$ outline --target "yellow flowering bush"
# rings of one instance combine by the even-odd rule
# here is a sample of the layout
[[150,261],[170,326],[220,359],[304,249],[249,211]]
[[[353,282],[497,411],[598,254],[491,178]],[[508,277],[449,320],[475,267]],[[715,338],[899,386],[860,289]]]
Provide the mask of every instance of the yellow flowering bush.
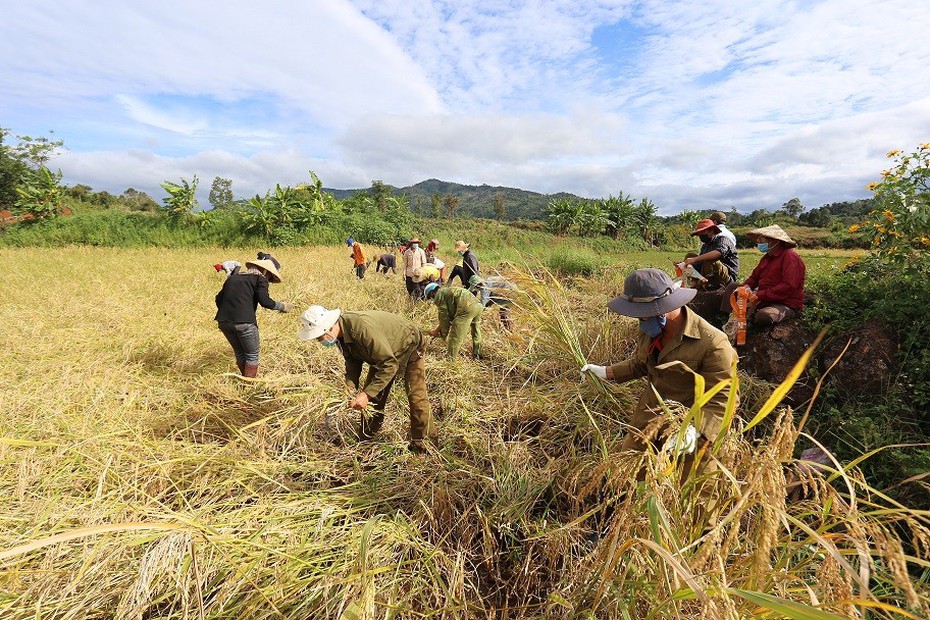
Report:
[[848,231],[871,240],[871,252],[875,258],[907,269],[930,270],[930,185],[930,142],[924,142],[913,153],[906,153],[900,150],[890,150],[886,156],[892,160],[892,166],[881,173],[881,180],[867,184],[866,188],[874,193],[877,206],[865,220],[849,227]]

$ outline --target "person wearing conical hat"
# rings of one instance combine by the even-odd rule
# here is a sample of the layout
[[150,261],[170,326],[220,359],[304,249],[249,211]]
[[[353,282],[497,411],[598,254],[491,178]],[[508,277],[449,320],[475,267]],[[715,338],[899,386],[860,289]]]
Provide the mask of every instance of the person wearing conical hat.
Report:
[[269,295],[269,282],[280,283],[281,278],[274,263],[269,260],[254,260],[245,262],[245,269],[240,269],[228,276],[215,299],[217,310],[215,318],[220,329],[232,347],[240,373],[245,377],[256,378],[259,365],[259,334],[256,317],[256,309],[259,304],[265,308],[286,313],[293,307],[290,303],[275,301]]
[[[751,230],[747,235],[764,255],[754,270],[741,286],[748,288],[751,293],[750,300],[749,319],[756,326],[767,326],[798,317],[803,309],[806,266],[796,251],[797,244],[778,224]],[[729,298],[738,285],[734,282],[726,289],[721,306],[722,311],[730,311]]]
[[453,249],[462,256],[462,264],[454,266],[452,270],[446,285],[451,285],[452,280],[458,276],[463,287],[468,287],[468,283],[471,277],[476,275],[480,276],[479,269],[479,265],[477,257],[471,249],[470,244],[462,240],[457,240]]
[[[633,271],[625,280],[623,294],[608,303],[608,310],[639,320],[639,331],[635,353],[631,359],[606,366],[586,364],[580,369],[584,378],[590,373],[604,381],[624,382],[644,376],[650,383],[643,392],[629,422],[633,430],[624,438],[622,449],[643,451],[647,445],[643,432],[661,411],[660,399],[677,401],[688,407],[693,405],[695,397],[695,375],[702,376],[707,390],[730,377],[737,355],[724,334],[685,305],[695,297],[696,289],[676,287],[670,276],[660,269],[646,268]],[[717,393],[703,406],[701,418],[682,434],[682,443],[672,444],[679,454],[692,452],[706,441],[713,441],[719,434],[729,395],[728,387]]]

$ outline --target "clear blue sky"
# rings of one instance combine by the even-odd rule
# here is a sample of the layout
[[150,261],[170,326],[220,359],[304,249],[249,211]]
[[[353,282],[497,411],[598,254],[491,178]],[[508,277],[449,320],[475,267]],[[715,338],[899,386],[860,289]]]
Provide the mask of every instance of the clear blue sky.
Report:
[[54,162],[68,184],[80,182],[118,194],[130,186],[162,199],[161,181],[199,176],[205,195],[214,176],[231,178],[237,199],[264,193],[276,185],[308,182],[311,168],[329,188],[367,188],[375,178],[399,187],[432,178],[469,184],[505,185],[546,193],[567,191],[591,198],[625,193],[652,199],[666,215],[685,209],[773,209],[795,196],[810,209],[830,201],[868,197],[865,185],[879,177],[891,149],[909,150],[930,139],[930,2],[907,0],[738,1],[418,0],[137,0],[0,0],[4,26],[0,44],[0,125],[19,135],[55,135],[67,148]]

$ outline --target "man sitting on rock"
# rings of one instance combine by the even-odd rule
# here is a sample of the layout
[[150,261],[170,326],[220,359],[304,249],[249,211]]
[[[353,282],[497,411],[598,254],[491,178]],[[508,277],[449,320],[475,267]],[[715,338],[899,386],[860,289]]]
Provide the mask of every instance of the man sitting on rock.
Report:
[[683,261],[685,267],[693,265],[702,277],[696,288],[706,291],[720,289],[737,280],[738,275],[739,261],[735,243],[726,236],[722,234],[717,224],[710,219],[700,220],[691,236],[699,236],[702,243],[699,254],[688,254]]
[[735,248],[736,244],[736,239],[734,234],[726,225],[727,217],[725,213],[718,211],[709,216],[709,219],[713,221],[717,226],[721,235],[731,240]]
[[[757,244],[757,248],[765,255],[742,286],[750,290],[748,315],[753,324],[759,326],[767,326],[798,317],[803,308],[805,272],[806,268],[803,261],[794,249],[797,245],[779,225],[774,225],[751,230],[747,235]],[[730,297],[739,285],[734,282],[727,287],[721,305],[721,311],[730,311]]]

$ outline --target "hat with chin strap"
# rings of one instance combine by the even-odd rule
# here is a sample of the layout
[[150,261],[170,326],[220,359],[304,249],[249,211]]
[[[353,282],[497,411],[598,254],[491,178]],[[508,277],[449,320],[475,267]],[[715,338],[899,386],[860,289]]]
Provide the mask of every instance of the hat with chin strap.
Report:
[[625,278],[623,294],[607,303],[609,309],[619,314],[635,318],[643,318],[661,315],[684,306],[693,299],[697,291],[690,288],[679,288],[665,271],[654,268],[637,269]]

